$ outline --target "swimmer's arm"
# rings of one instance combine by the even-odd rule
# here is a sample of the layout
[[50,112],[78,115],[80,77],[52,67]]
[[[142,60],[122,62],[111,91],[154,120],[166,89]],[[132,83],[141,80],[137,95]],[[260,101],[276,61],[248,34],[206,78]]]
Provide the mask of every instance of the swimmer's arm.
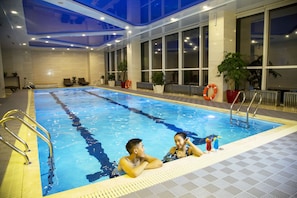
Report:
[[152,169],[162,167],[163,163],[162,161],[154,157],[147,155],[146,155],[144,159],[144,161],[148,162],[148,165],[144,168],[147,169]]
[[203,155],[203,153],[196,145],[191,142],[189,138],[188,138],[186,142],[190,147],[189,148],[189,153],[193,154],[194,156],[201,157],[199,156]]
[[125,158],[126,157],[124,157],[120,159],[119,164],[120,168],[128,175],[131,177],[135,178],[136,177],[140,175],[144,170],[149,163],[148,161],[144,161],[139,165],[135,167],[131,166],[131,163],[128,162]]

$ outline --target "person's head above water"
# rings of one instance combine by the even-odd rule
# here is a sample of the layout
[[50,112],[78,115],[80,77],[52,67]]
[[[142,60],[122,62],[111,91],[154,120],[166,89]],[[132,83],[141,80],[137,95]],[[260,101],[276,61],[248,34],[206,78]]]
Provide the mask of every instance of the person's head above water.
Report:
[[134,148],[138,146],[142,141],[142,139],[136,138],[132,139],[131,139],[127,142],[126,146],[126,150],[127,150],[129,154],[132,154],[134,150]]

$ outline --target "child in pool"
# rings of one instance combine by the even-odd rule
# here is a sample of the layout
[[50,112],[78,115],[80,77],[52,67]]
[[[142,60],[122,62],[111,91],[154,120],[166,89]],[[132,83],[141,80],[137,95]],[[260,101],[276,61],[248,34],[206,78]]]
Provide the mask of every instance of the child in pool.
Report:
[[163,159],[163,162],[167,162],[175,160],[181,158],[191,155],[193,155],[199,157],[204,153],[195,145],[191,142],[189,138],[186,137],[186,133],[182,132],[179,132],[175,134],[174,139],[176,146],[172,147],[168,153],[167,153]]

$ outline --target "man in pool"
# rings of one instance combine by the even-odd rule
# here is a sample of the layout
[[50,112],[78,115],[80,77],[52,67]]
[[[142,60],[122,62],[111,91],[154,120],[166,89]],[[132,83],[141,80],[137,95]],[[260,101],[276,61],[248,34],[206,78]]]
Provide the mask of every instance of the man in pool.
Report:
[[161,167],[164,163],[162,161],[154,157],[145,154],[144,150],[144,146],[141,139],[135,138],[136,139],[131,139],[127,142],[126,146],[126,150],[128,151],[130,155],[129,156],[125,156],[120,159],[118,166],[118,171],[123,171],[129,176],[134,178],[140,175],[144,170],[148,169],[152,169]]

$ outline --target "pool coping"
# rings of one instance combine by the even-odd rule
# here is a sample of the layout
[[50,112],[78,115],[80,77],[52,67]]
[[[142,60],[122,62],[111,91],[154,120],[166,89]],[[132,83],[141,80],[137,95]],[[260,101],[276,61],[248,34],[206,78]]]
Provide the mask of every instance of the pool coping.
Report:
[[[297,122],[295,121],[278,118],[277,122],[285,125],[270,130],[223,146],[223,150],[206,154],[199,158],[192,156],[164,164],[162,168],[144,171],[143,174],[136,178],[130,178],[127,176],[123,176],[108,180],[103,181],[85,186],[46,196],[44,197],[55,198],[68,196],[75,197],[119,197],[160,183],[208,166],[257,147],[274,140],[288,135],[297,131]],[[19,136],[24,138],[28,143],[32,151],[28,153],[31,163],[28,167],[23,165],[24,160],[15,152],[12,153],[7,170],[4,180],[8,178],[6,175],[14,175],[21,184],[19,184],[21,189],[18,197],[42,197],[42,189],[32,188],[34,186],[41,186],[39,165],[37,147],[37,137],[29,129],[23,128],[26,126],[21,126],[19,133]],[[30,90],[27,111],[31,117],[35,117],[34,108],[34,101],[33,92]],[[275,122],[275,118],[267,116],[258,115],[257,117],[262,120],[272,121]],[[228,110],[215,107],[206,107],[209,109],[222,112],[227,112]],[[174,101],[175,103],[186,104],[192,106],[197,106],[205,109],[205,106],[196,104],[191,104],[184,102],[178,102]],[[133,94],[134,95],[145,96],[140,94]],[[14,170],[13,174],[9,172]],[[154,98],[159,100],[161,98]],[[9,180],[16,180],[12,178]]]

